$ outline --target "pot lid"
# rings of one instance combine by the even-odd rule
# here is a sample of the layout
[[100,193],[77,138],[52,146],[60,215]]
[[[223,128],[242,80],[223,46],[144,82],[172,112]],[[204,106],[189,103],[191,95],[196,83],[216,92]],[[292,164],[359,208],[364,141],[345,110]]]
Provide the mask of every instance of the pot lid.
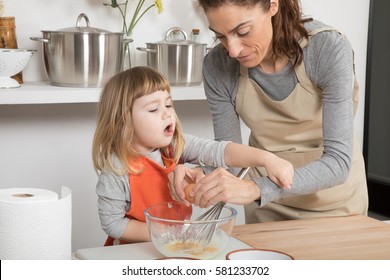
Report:
[[191,44],[202,45],[207,45],[205,44],[198,43],[196,42],[191,40],[187,40],[188,36],[184,29],[183,29],[179,27],[172,27],[166,32],[164,40],[158,42],[155,44],[176,45],[187,45]]
[[[90,27],[90,24],[89,19],[86,14],[82,13],[78,16],[75,27],[71,27],[60,29],[56,31],[47,31],[50,32],[69,33],[95,33],[102,34],[111,33],[109,34],[116,33],[120,33],[125,34],[122,32],[113,32],[106,30],[98,28]],[[84,18],[86,25],[87,26],[81,26],[81,20]]]

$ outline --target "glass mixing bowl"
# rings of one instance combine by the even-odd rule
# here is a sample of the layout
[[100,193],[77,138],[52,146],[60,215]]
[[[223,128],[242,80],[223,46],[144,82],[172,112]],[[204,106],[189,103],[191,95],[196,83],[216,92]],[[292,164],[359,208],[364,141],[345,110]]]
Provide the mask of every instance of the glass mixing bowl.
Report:
[[209,209],[202,209],[200,213],[194,214],[190,217],[186,217],[183,210],[184,205],[177,202],[168,202],[151,206],[145,210],[145,216],[151,238],[154,245],[161,253],[167,257],[183,257],[201,259],[210,259],[220,254],[225,248],[231,235],[237,213],[236,209],[227,205],[223,206],[222,210],[218,219],[213,219],[200,221],[196,221],[196,217]]

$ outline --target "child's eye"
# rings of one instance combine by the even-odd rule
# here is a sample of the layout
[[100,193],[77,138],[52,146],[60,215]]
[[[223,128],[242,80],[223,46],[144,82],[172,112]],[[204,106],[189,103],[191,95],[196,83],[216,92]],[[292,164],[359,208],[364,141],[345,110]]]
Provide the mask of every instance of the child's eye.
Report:
[[157,108],[153,109],[150,109],[149,112],[152,112],[150,113],[155,112],[157,111]]
[[166,108],[172,108],[173,107],[172,104],[168,104],[167,103]]

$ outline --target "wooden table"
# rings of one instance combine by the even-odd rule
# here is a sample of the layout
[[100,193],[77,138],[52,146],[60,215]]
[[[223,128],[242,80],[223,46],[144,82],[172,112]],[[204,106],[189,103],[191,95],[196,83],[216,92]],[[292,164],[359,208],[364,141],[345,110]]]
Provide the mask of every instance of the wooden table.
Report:
[[284,252],[292,256],[296,259],[307,260],[311,259],[334,260],[339,260],[343,259],[354,260],[358,259],[367,260],[372,260],[383,259],[390,260],[390,225],[381,221],[361,215],[344,217],[333,217],[299,220],[272,222],[253,224],[235,226],[232,236],[255,248],[268,249],[280,251]]

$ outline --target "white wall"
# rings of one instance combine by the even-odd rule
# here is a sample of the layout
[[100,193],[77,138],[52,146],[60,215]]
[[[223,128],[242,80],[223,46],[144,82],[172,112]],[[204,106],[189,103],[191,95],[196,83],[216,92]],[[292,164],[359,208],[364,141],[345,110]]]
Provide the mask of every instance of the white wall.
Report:
[[[93,171],[90,156],[91,144],[95,123],[95,104],[59,104],[55,105],[0,105],[0,188],[17,187],[30,187],[55,188],[60,185],[65,185],[71,188],[73,193],[73,249],[101,246],[105,236],[100,228],[97,214],[95,193],[96,175]],[[54,30],[75,26],[77,16],[82,12],[88,14],[91,26],[118,32],[122,28],[118,11],[102,5],[103,0],[4,0],[6,8],[4,16],[15,16],[16,20],[18,43],[20,48],[38,49],[24,72],[24,81],[33,81],[46,80],[42,58],[42,44],[28,39],[32,36],[41,36],[41,30]],[[369,0],[303,0],[304,12],[337,28],[348,36],[355,50],[357,75],[361,90],[361,100],[356,120],[359,135],[362,140],[363,132],[363,119],[366,54]],[[207,24],[201,11],[196,8],[196,0],[163,0],[164,10],[159,16],[153,11],[146,15],[134,32],[135,46],[144,46],[146,42],[156,42],[162,39],[166,29],[175,26],[180,26],[189,32],[193,28],[201,28],[203,42],[211,44],[213,35],[207,31]],[[204,137],[213,138],[213,132],[207,103],[203,101],[189,102],[180,100],[176,105],[178,113],[182,120],[186,131]],[[137,53],[137,64],[141,65],[146,63],[144,53]]]

